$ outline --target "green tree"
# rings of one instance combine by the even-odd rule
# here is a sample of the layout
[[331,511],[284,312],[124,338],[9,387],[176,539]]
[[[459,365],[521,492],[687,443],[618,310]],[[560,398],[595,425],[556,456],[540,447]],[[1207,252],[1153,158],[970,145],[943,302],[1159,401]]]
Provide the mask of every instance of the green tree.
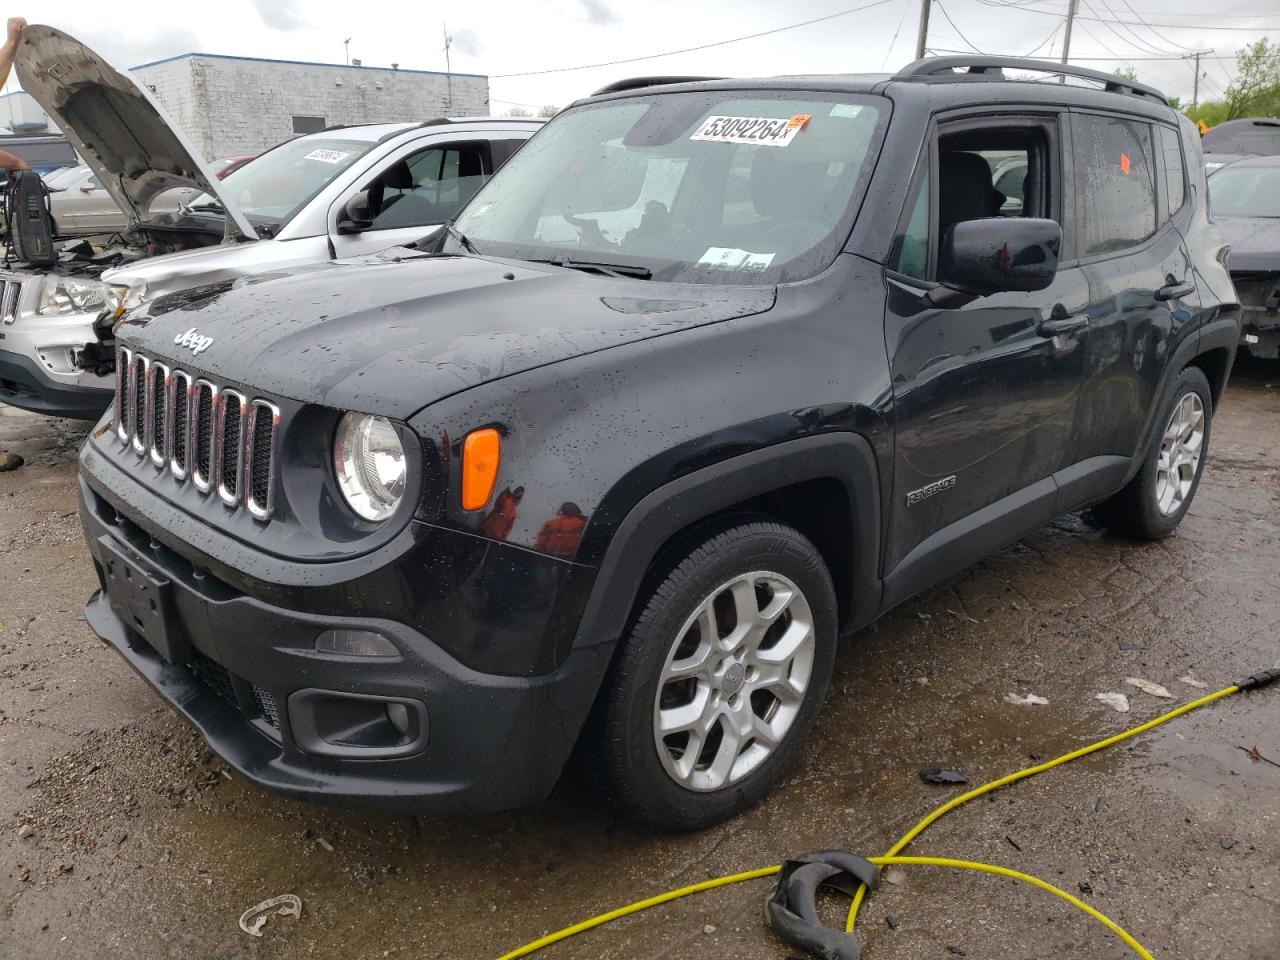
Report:
[[1239,50],[1236,76],[1227,88],[1225,97],[1226,115],[1223,119],[1234,119],[1247,116],[1271,116],[1280,113],[1280,45],[1272,45],[1266,37]]
[[1115,75],[1123,80],[1134,81],[1138,81],[1138,75],[1136,70],[1131,65],[1127,65],[1114,71]]
[[555,116],[560,110],[559,106],[549,104],[541,107],[537,112],[537,116],[545,118],[550,118]]
[[507,116],[512,117],[530,117],[531,115],[529,110],[520,106],[513,106],[507,111]]

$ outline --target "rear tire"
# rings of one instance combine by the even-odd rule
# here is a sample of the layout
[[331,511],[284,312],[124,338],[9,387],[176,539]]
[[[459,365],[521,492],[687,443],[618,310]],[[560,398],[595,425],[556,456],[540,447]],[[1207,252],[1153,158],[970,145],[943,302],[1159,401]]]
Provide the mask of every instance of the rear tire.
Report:
[[1110,527],[1141,539],[1160,540],[1174,533],[1189,508],[1196,492],[1207,459],[1213,408],[1212,392],[1203,371],[1196,367],[1187,367],[1178,374],[1171,396],[1156,422],[1157,434],[1153,439],[1141,469],[1126,487],[1098,507],[1095,512]]
[[830,574],[814,544],[794,529],[773,521],[745,521],[711,534],[675,557],[650,580],[597,707],[591,762],[598,787],[627,817],[664,829],[689,831],[732,817],[762,799],[795,761],[826,695],[836,648],[837,607]]

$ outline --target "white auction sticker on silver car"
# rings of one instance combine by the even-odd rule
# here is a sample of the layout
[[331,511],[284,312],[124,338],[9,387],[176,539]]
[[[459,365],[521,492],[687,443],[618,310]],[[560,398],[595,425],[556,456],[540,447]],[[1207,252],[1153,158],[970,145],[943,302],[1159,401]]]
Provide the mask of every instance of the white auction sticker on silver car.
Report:
[[349,156],[349,152],[339,151],[328,149],[319,148],[312,151],[303,158],[305,159],[318,161],[333,164],[340,162]]
[[725,116],[709,116],[689,139],[694,140],[775,146],[782,147],[789,145],[796,135],[806,127],[812,116],[807,114],[800,114],[785,118],[760,118]]

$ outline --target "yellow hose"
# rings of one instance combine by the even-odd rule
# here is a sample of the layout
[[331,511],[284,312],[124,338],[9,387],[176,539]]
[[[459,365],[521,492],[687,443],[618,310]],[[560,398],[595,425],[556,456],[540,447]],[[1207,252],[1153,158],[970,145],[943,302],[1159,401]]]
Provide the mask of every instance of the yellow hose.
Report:
[[[1008,868],[976,862],[933,857],[900,856],[901,851],[939,818],[975,798],[1121,742],[1240,690],[1240,686],[1232,685],[1120,733],[1045,762],[1023,769],[953,798],[932,811],[898,840],[884,857],[869,858],[874,865],[931,866],[976,871],[1010,878],[1027,883],[1064,900],[1113,932],[1138,956],[1146,960],[1153,960],[1151,954],[1115,922],[1086,903],[1046,881]],[[576,935],[616,920],[674,900],[721,887],[778,874],[782,866],[774,865],[715,878],[662,893],[598,915],[537,939],[501,956],[498,960],[517,960]],[[861,886],[854,895],[844,928],[851,933],[867,889]]]

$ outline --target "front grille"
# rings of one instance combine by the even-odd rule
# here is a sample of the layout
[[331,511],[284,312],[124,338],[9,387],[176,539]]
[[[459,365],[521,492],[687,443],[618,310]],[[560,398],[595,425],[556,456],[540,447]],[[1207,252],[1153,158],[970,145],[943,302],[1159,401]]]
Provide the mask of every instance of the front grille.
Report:
[[230,673],[220,664],[197,650],[192,652],[192,657],[188,665],[195,675],[221,697],[234,705],[238,706]]
[[277,702],[274,696],[268,691],[256,684],[252,684],[252,691],[261,716],[269,725],[278,730],[280,726],[279,713]]
[[245,505],[254,518],[266,522],[272,515],[276,441],[280,425],[279,408],[261,397],[250,401],[243,395],[159,362],[123,347],[117,357],[116,394],[116,433],[119,440],[182,484],[189,478],[200,493],[207,494],[214,490],[227,506]]
[[150,440],[149,444],[151,459],[158,466],[164,466],[167,455],[167,440],[169,432],[167,397],[170,373],[168,368],[162,364],[152,363],[149,370],[148,405],[148,416],[150,427]]
[[13,324],[16,320],[21,290],[21,281],[14,279],[3,279],[0,291],[0,323],[7,325]]

